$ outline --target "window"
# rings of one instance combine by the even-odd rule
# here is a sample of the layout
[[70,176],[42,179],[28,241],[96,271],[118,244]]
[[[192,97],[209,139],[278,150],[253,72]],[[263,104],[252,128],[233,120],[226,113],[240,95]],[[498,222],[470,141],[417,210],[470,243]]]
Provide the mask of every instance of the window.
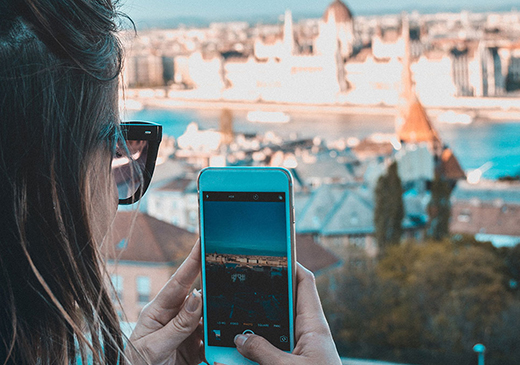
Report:
[[140,303],[145,303],[149,302],[150,298],[150,278],[146,276],[139,276],[136,278],[137,290],[137,302]]
[[116,302],[119,297],[119,301],[123,301],[123,278],[121,275],[113,274],[112,273],[111,278],[112,284],[114,288],[114,292],[112,294],[112,300]]

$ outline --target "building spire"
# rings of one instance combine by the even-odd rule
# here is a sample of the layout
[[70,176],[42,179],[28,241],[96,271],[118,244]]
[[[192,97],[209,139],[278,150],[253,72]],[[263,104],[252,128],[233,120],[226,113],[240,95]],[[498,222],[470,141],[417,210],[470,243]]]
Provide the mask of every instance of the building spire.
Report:
[[413,90],[413,86],[411,70],[410,37],[410,33],[408,15],[403,11],[402,18],[402,36],[404,43],[404,54],[402,59],[403,67],[402,78],[402,82],[401,99],[402,97],[407,104],[415,100],[415,95]]
[[402,38],[404,42],[404,53],[402,59],[403,66],[402,79],[402,87],[399,106],[400,112],[396,120],[396,130],[400,141],[406,143],[420,143],[425,142],[429,143],[435,155],[439,155],[442,151],[442,143],[438,134],[434,128],[423,106],[417,97],[413,89],[413,85],[411,69],[410,36],[409,23],[407,14],[403,12],[402,19]]
[[283,41],[285,52],[286,52],[290,55],[294,54],[294,42],[293,25],[292,14],[290,10],[286,10],[285,15],[284,22],[284,26]]

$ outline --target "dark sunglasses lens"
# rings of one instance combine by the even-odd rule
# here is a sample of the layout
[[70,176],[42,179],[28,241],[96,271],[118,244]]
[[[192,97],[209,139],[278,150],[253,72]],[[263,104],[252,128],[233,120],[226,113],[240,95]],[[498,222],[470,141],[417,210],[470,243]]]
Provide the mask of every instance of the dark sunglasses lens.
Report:
[[112,168],[118,192],[119,199],[127,199],[134,196],[136,192],[144,186],[144,175],[146,171],[146,164],[148,153],[149,141],[141,140],[130,140],[117,143],[115,155],[112,162]]

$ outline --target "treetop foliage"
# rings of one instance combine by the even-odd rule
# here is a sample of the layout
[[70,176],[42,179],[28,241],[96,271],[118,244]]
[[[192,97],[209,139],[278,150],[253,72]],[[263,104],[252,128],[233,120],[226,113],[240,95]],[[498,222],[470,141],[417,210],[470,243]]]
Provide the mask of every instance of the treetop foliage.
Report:
[[387,173],[379,178],[375,191],[375,206],[374,215],[375,235],[380,249],[384,250],[387,246],[400,243],[402,233],[402,223],[404,216],[404,206],[402,197],[403,191],[402,184],[398,173],[397,162],[394,161],[388,168]]
[[[520,355],[520,348],[513,343],[520,337],[520,296],[518,288],[510,285],[519,279],[520,248],[495,249],[490,243],[482,243],[469,236],[458,235],[448,239],[423,243],[407,242],[389,247],[378,262],[366,257],[363,264],[346,263],[334,276],[336,296],[324,296],[324,304],[339,349],[345,356],[374,358],[413,363],[423,363],[426,358],[430,364],[462,363],[473,364],[475,357],[471,347],[477,343],[482,343],[487,347],[486,364],[516,364]],[[327,294],[329,278],[320,278],[320,290],[322,294]]]

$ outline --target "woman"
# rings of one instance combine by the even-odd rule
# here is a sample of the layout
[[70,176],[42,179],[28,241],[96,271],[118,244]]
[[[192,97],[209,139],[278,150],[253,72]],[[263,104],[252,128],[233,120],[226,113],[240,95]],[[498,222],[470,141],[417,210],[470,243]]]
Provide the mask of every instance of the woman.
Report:
[[[0,364],[119,364],[196,364],[203,360],[200,325],[202,308],[200,294],[196,291],[188,295],[188,291],[199,272],[199,245],[195,246],[189,257],[154,300],[143,310],[125,351],[118,319],[104,281],[105,269],[98,251],[106,236],[116,211],[117,199],[111,168],[118,126],[118,95],[117,82],[122,62],[122,51],[115,33],[117,12],[110,0],[0,0],[0,344]],[[237,349],[247,357],[262,364],[337,364],[339,360],[322,311],[311,274],[301,267],[298,271],[297,345],[293,354],[283,353],[258,336],[236,336]]]

